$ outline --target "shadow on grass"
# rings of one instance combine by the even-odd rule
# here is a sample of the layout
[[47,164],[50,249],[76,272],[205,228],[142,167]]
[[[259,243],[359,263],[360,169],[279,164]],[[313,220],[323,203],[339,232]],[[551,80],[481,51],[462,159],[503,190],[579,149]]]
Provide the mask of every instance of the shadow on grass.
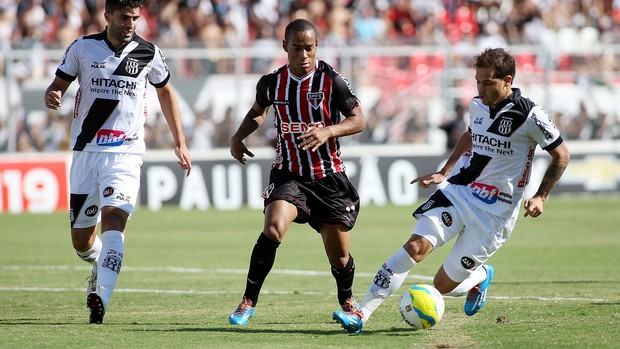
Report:
[[[79,321],[71,322],[50,322],[46,319],[30,318],[22,318],[18,319],[0,319],[0,328],[11,326],[81,326],[123,327],[124,331],[137,332],[182,333],[230,333],[261,334],[292,334],[315,335],[331,336],[335,335],[344,336],[356,336],[358,335],[348,334],[342,329],[336,327],[332,330],[308,329],[289,329],[265,328],[264,326],[284,326],[292,324],[276,323],[270,323],[257,326],[247,327],[232,326],[226,327],[195,327],[195,324],[187,323],[154,324],[150,323],[124,322],[115,322],[100,324],[91,324]],[[398,337],[402,336],[423,335],[423,331],[413,331],[410,329],[393,327],[388,329],[367,330],[363,330],[360,335],[366,336],[371,335],[385,335]]]

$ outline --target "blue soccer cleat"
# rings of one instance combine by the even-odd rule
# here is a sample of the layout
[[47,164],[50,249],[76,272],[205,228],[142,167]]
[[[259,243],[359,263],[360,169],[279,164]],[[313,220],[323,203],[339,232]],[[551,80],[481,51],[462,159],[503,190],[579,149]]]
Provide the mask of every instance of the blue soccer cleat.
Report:
[[252,301],[244,297],[242,301],[234,312],[229,316],[229,320],[230,324],[235,325],[247,325],[249,319],[253,316],[255,309],[252,305]]
[[464,307],[464,311],[466,315],[470,316],[474,315],[484,306],[487,296],[487,292],[490,285],[492,281],[494,274],[494,268],[490,265],[483,265],[482,267],[486,270],[487,276],[485,280],[479,284],[473,287],[468,293]]
[[349,333],[354,334],[358,334],[361,332],[363,325],[363,314],[358,308],[354,311],[348,312],[341,311],[337,311],[333,312],[332,318],[337,322]]

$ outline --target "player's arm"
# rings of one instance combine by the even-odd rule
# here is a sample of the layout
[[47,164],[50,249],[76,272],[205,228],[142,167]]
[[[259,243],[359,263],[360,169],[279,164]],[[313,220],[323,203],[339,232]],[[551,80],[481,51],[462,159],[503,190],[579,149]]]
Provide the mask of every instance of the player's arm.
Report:
[[551,162],[548,166],[537,191],[532,198],[524,202],[525,213],[524,216],[539,217],[543,212],[543,206],[548,196],[559,180],[570,161],[570,153],[565,143],[562,143],[558,146],[549,152],[552,158]]
[[438,171],[434,173],[418,177],[409,182],[412,184],[417,183],[424,188],[428,188],[432,184],[438,184],[442,182],[450,172],[463,153],[472,148],[472,140],[471,133],[468,128],[459,139],[445,165]]
[[177,99],[174,90],[170,84],[167,84],[162,87],[156,88],[158,99],[163,113],[173,137],[175,144],[175,154],[179,160],[178,164],[182,168],[188,171],[186,175],[189,175],[192,167],[191,160],[187,146],[182,126],[180,113]]
[[44,102],[46,107],[50,109],[57,110],[61,105],[61,101],[62,97],[72,82],[73,81],[68,81],[56,76],[52,82],[46,90],[44,94]]
[[324,127],[310,127],[301,135],[297,138],[300,140],[299,147],[303,150],[311,149],[314,152],[330,138],[347,136],[358,133],[364,130],[366,123],[362,110],[358,103],[346,116],[346,118],[339,123]]
[[269,107],[262,107],[255,101],[250,109],[246,114],[240,125],[235,133],[231,138],[230,151],[231,155],[238,161],[244,165],[246,161],[245,155],[247,155],[254,158],[254,155],[243,142],[246,138],[260,127],[264,122],[268,113]]

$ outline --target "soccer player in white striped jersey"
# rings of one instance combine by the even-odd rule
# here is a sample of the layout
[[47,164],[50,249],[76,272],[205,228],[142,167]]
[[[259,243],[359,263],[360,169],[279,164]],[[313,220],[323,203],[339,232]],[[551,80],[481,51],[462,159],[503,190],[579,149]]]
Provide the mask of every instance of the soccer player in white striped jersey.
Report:
[[[55,78],[45,92],[44,101],[46,107],[56,110],[60,107],[62,98],[72,82],[77,79],[80,86],[76,96],[73,124],[71,128],[71,146],[73,156],[70,173],[70,218],[72,243],[79,257],[93,266],[87,293],[87,306],[90,310],[90,323],[102,323],[112,293],[118,279],[124,256],[124,242],[126,223],[134,211],[140,184],[140,170],[145,149],[144,126],[147,115],[146,102],[147,82],[155,86],[160,105],[175,142],[175,151],[180,167],[190,173],[191,160],[186,144],[175,92],[169,82],[170,74],[160,49],[155,45],[142,39],[135,32],[145,0],[106,0],[104,17],[108,25],[103,32],[78,38],[68,47],[57,69]],[[99,222],[101,222],[101,238],[97,235]]]
[[434,286],[444,295],[467,295],[463,311],[469,316],[476,314],[485,304],[488,289],[494,274],[494,268],[486,262],[508,239],[515,226],[525,189],[529,181],[535,149],[539,146],[551,155],[551,161],[534,196],[524,202],[525,216],[538,217],[543,213],[543,205],[569,163],[570,157],[568,149],[553,122],[542,108],[521,94],[521,90],[512,87],[515,76],[515,62],[513,57],[501,48],[485,50],[475,57],[474,64],[478,95],[470,101],[470,127],[461,137],[448,160],[440,171],[411,180],[426,189],[433,184],[442,184],[447,177],[447,184],[438,189],[413,214],[418,221],[408,241],[382,265],[366,293],[359,312],[334,312],[333,317],[349,332],[358,333],[381,303],[399,288],[412,267],[419,263],[435,249],[456,238],[454,246],[434,277]]

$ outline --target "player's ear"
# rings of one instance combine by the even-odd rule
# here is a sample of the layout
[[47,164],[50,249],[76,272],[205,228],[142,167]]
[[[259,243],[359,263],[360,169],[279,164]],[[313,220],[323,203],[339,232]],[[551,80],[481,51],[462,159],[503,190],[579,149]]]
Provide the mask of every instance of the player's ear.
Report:
[[286,40],[282,40],[282,47],[284,50],[284,51],[288,53],[287,45]]
[[106,12],[104,12],[104,18],[108,24],[109,22],[110,24],[110,14]]

